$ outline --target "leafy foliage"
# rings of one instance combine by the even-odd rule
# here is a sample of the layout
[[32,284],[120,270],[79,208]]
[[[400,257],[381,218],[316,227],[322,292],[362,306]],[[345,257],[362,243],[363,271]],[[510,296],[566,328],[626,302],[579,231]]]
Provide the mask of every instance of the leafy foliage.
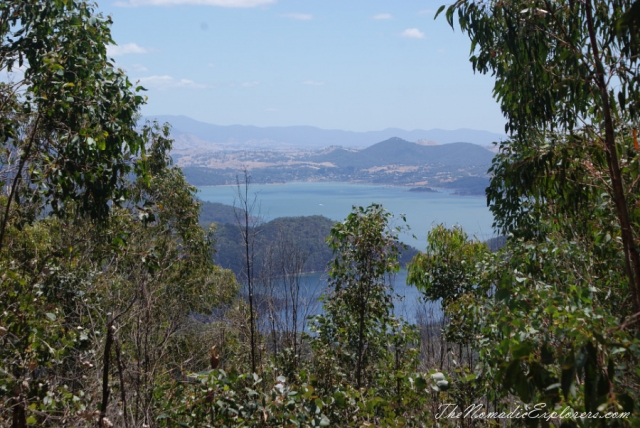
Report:
[[[473,44],[471,61],[475,70],[496,75],[495,94],[508,121],[505,129],[513,134],[510,141],[502,143],[491,168],[492,178],[486,195],[498,229],[510,236],[501,252],[476,259],[468,273],[474,296],[464,295],[449,305],[457,314],[452,319],[453,330],[472,327],[467,338],[477,352],[476,383],[491,395],[494,407],[499,410],[515,400],[524,404],[544,403],[552,411],[591,412],[603,417],[609,411],[627,411],[628,419],[608,421],[570,417],[563,421],[563,426],[634,426],[638,420],[638,373],[635,369],[639,357],[636,331],[638,277],[636,187],[638,183],[637,152],[633,130],[637,115],[636,56],[630,54],[637,45],[637,37],[615,26],[632,4],[617,1],[555,2],[483,2],[459,1],[447,9],[447,18],[453,26],[454,13]],[[437,274],[442,282],[448,280],[448,268]],[[455,247],[446,250],[449,257],[456,258]],[[541,421],[529,420],[528,425],[537,426]]]
[[373,204],[367,208],[355,207],[344,222],[336,224],[333,228],[328,242],[334,252],[334,259],[331,264],[329,286],[330,292],[324,305],[324,314],[316,317],[312,328],[318,335],[314,340],[314,349],[319,352],[322,348],[328,352],[327,358],[338,365],[340,373],[359,388],[374,384],[376,377],[380,375],[378,363],[386,358],[387,346],[393,343],[393,334],[397,332],[398,348],[411,344],[414,339],[409,330],[399,333],[409,328],[392,316],[393,303],[386,276],[398,270],[397,256],[399,252],[395,235],[387,230],[390,215],[379,205]]
[[486,244],[478,242],[469,242],[467,234],[458,226],[448,229],[442,225],[437,225],[429,233],[427,237],[427,246],[426,251],[415,256],[409,268],[407,283],[415,285],[424,295],[429,300],[442,300],[442,304],[445,308],[465,294],[473,291],[474,285],[475,264],[488,250]]
[[[4,1],[0,7],[0,36],[2,41],[1,70],[23,72],[23,79],[0,85],[3,99],[11,101],[2,103],[2,166],[13,172],[0,180],[2,185],[12,183],[7,208],[17,195],[19,179],[31,184],[20,188],[25,197],[48,204],[55,213],[64,214],[66,202],[74,201],[77,210],[95,217],[106,218],[110,204],[118,204],[124,195],[123,178],[135,164],[133,156],[144,151],[145,140],[136,130],[136,115],[145,98],[137,93],[143,88],[134,88],[122,71],[116,69],[106,55],[106,45],[113,43],[110,32],[111,21],[95,14],[93,5],[84,1],[74,2],[28,0],[24,1]],[[2,231],[7,221],[8,210],[4,211]]]
[[[0,397],[6,409],[13,409],[15,422],[16,408],[25,409],[25,424],[58,426],[72,420],[90,422],[97,416],[126,424],[148,421],[156,405],[153,391],[157,384],[174,376],[205,359],[212,341],[203,339],[206,328],[187,336],[194,312],[209,313],[214,307],[233,301],[238,290],[232,273],[215,267],[211,260],[211,241],[198,224],[199,206],[194,198],[195,189],[187,185],[179,169],[170,168],[167,151],[171,143],[156,125],[148,125],[144,131],[151,139],[148,153],[150,175],[130,184],[129,193],[136,198],[129,201],[129,209],[114,209],[105,221],[97,224],[75,212],[70,212],[63,218],[48,218],[22,228],[9,227],[9,250],[0,261],[6,268],[0,291],[3,309],[0,324],[3,328],[1,357],[3,376],[0,386]],[[109,392],[113,387],[117,392],[124,414],[117,416],[109,411]],[[106,383],[85,382],[86,377],[98,369],[107,373]],[[2,411],[0,419],[9,415]]]
[[[474,70],[495,75],[494,93],[508,121],[505,129],[513,135],[512,149],[525,155],[532,148],[550,147],[548,154],[532,160],[542,168],[551,167],[550,161],[572,160],[569,165],[561,165],[567,174],[565,179],[582,183],[582,172],[574,168],[582,163],[590,174],[598,174],[603,182],[605,191],[611,198],[623,245],[624,264],[636,313],[640,310],[640,257],[634,215],[636,182],[630,179],[620,146],[633,133],[638,117],[637,55],[633,54],[638,45],[638,33],[628,26],[618,24],[628,18],[633,3],[628,0],[590,0],[585,2],[515,1],[511,2],[493,1],[484,2],[458,1],[447,9],[446,16],[451,26],[456,12],[461,29],[469,35],[472,45],[471,61]],[[522,184],[530,185],[533,181],[528,168],[523,170],[518,181],[506,182],[502,189],[494,187],[488,201],[501,200],[501,193],[505,193],[511,207],[511,216],[498,217],[498,226],[503,221],[515,226],[514,220],[523,221],[521,232],[537,230],[535,218],[526,219],[527,206],[535,200],[540,203],[549,186],[529,186],[530,195],[519,194]],[[562,181],[552,181],[553,185],[563,193],[568,203],[581,203],[590,189],[562,185]],[[589,158],[581,150],[575,153],[577,145],[588,148]],[[509,174],[509,179],[516,179],[517,174]]]
[[299,379],[288,379],[282,376],[273,377],[273,373],[265,373],[268,377],[242,375],[234,371],[213,370],[193,375],[192,381],[170,386],[165,411],[157,417],[159,426],[192,426],[199,423],[208,426],[295,426],[308,427],[337,426],[353,427],[368,426],[390,427],[411,426],[423,426],[428,419],[424,413],[416,410],[424,405],[428,381],[422,376],[418,375],[410,378],[405,399],[400,405],[378,395],[354,390],[351,386],[337,386],[333,394],[321,394],[313,377],[302,371]]

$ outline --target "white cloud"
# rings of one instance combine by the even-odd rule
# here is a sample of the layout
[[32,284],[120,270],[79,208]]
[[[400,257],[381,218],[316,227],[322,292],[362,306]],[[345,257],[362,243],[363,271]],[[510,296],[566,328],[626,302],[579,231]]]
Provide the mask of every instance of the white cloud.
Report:
[[107,45],[107,56],[114,57],[129,54],[143,54],[148,52],[148,50],[140,46],[135,43],[129,43],[122,45]]
[[275,3],[276,0],[128,0],[124,1],[116,1],[115,6],[126,7],[151,6],[193,5],[222,7],[235,8],[250,8]]
[[209,87],[208,85],[200,84],[188,79],[178,79],[167,75],[161,76],[153,75],[155,76],[144,77],[139,79],[139,84],[148,89],[158,89],[162,90],[175,88],[194,89],[205,89]]
[[280,15],[280,16],[291,19],[296,20],[303,21],[307,21],[313,19],[313,15],[309,14],[297,13],[289,13],[287,14]]
[[266,108],[265,111],[268,112],[276,112],[280,110],[276,108],[275,108]]
[[424,9],[426,10],[421,10],[417,13],[420,14],[424,15],[427,14],[431,15],[435,14],[435,11],[430,9]]
[[316,81],[311,80],[307,80],[302,82],[302,84],[306,85],[315,86],[320,86],[325,84],[325,82]]
[[420,39],[424,38],[424,33],[419,30],[416,28],[410,28],[408,29],[401,33],[401,37],[412,38]]
[[391,14],[385,13],[380,13],[382,14],[378,14],[372,17],[372,19],[377,20],[388,20],[393,18]]
[[249,87],[258,86],[260,82],[256,81],[251,81],[249,82],[245,82],[240,85],[244,87]]

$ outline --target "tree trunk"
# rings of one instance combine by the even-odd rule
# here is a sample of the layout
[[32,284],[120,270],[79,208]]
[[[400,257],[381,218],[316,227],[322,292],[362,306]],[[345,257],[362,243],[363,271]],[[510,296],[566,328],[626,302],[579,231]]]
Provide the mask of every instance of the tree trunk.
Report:
[[115,328],[112,321],[107,324],[107,331],[104,354],[103,363],[102,395],[100,410],[100,414],[98,422],[98,427],[102,426],[102,421],[105,417],[110,393],[109,384],[109,375],[110,357],[111,347],[113,343],[113,332]]
[[27,428],[26,417],[26,412],[24,404],[24,397],[21,393],[20,395],[14,398],[13,415],[11,428]]
[[15,176],[8,196],[4,214],[0,228],[0,249],[2,249],[5,234],[10,212],[10,206],[17,190],[18,185],[21,180],[23,170],[31,151],[40,120],[40,114],[38,114],[30,138],[29,142],[21,158],[19,166]]
[[[626,272],[629,280],[635,313],[640,312],[640,256],[636,248],[630,222],[627,203],[620,170],[619,161],[615,141],[615,134],[608,91],[604,76],[605,72],[601,61],[594,27],[591,0],[585,1],[587,23],[592,51],[596,67],[596,85],[602,99],[605,129],[605,154],[610,173],[613,192],[613,197],[621,230]],[[636,327],[640,329],[640,324],[636,323]]]

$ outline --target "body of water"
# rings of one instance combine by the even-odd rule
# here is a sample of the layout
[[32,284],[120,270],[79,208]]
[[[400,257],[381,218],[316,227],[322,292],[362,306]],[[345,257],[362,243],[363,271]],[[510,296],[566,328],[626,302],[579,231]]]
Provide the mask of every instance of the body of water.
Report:
[[[449,193],[433,193],[409,192],[410,188],[346,183],[302,182],[272,185],[250,185],[250,197],[256,196],[260,214],[266,222],[277,217],[323,215],[335,221],[341,221],[350,213],[353,205],[366,207],[372,203],[382,204],[388,211],[397,216],[404,215],[411,230],[400,237],[402,241],[423,251],[426,246],[426,235],[433,225],[443,223],[448,226],[459,225],[471,236],[481,240],[485,240],[494,236],[491,226],[493,218],[487,206],[485,197],[460,196]],[[426,311],[437,318],[442,313],[438,303],[424,304],[419,302],[420,293],[416,288],[406,285],[407,270],[402,270],[394,277],[394,292],[399,295],[394,301],[396,314],[411,322],[415,322],[417,311]],[[199,188],[198,197],[204,201],[217,202],[229,205],[239,205],[235,186],[209,186]],[[309,274],[304,277],[303,283],[306,296],[316,298],[322,293],[326,282],[326,274]],[[395,224],[400,225],[402,221],[396,220]]]
[[[394,314],[412,323],[416,322],[418,317],[421,316],[425,319],[434,321],[441,318],[442,312],[440,302],[426,302],[422,301],[420,292],[416,287],[406,285],[407,269],[402,269],[391,277],[391,282],[393,283],[394,305]],[[301,296],[303,301],[307,304],[311,304],[309,315],[314,315],[321,312],[321,304],[311,305],[325,291],[328,277],[327,274],[314,273],[303,275],[301,283],[303,291]]]
[[[448,193],[433,193],[411,192],[406,187],[382,186],[363,184],[315,182],[300,182],[294,183],[262,185],[256,184],[250,186],[250,194],[257,196],[260,214],[266,221],[279,217],[321,215],[336,221],[344,220],[351,211],[353,205],[366,207],[372,203],[380,203],[395,216],[404,215],[412,231],[401,236],[402,241],[423,251],[425,247],[427,234],[433,225],[441,223],[451,226],[458,224],[470,235],[485,240],[494,236],[491,226],[493,218],[487,206],[485,197],[459,196]],[[216,202],[232,205],[238,201],[235,186],[209,186],[199,188],[198,197],[205,201]],[[396,225],[400,225],[402,221],[396,221]]]

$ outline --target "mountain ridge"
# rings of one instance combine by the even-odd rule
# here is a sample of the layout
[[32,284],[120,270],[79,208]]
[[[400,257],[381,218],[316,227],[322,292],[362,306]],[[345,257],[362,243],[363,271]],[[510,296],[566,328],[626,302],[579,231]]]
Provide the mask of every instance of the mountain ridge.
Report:
[[362,168],[368,168],[392,164],[412,166],[420,166],[426,164],[444,164],[453,166],[490,165],[494,155],[483,147],[471,143],[461,142],[456,142],[443,145],[431,145],[427,146],[407,141],[397,137],[393,137],[375,144],[362,150],[356,151],[350,151],[338,148],[328,153],[310,157],[309,160],[315,162],[329,162],[338,167],[347,167],[352,166]]
[[154,115],[143,118],[151,120],[155,119],[162,123],[169,122],[172,126],[172,136],[176,137],[192,135],[208,143],[228,145],[236,149],[240,149],[244,146],[248,147],[269,147],[280,146],[284,148],[301,148],[308,149],[332,146],[340,146],[354,148],[363,148],[393,137],[397,137],[407,141],[429,140],[444,144],[459,142],[466,142],[482,146],[506,139],[505,135],[486,131],[463,128],[455,130],[431,129],[432,130],[416,129],[408,131],[398,128],[387,128],[380,131],[368,131],[362,132],[331,129],[324,129],[311,126],[283,126],[261,127],[246,125],[216,125],[196,120],[186,116],[162,115]]

